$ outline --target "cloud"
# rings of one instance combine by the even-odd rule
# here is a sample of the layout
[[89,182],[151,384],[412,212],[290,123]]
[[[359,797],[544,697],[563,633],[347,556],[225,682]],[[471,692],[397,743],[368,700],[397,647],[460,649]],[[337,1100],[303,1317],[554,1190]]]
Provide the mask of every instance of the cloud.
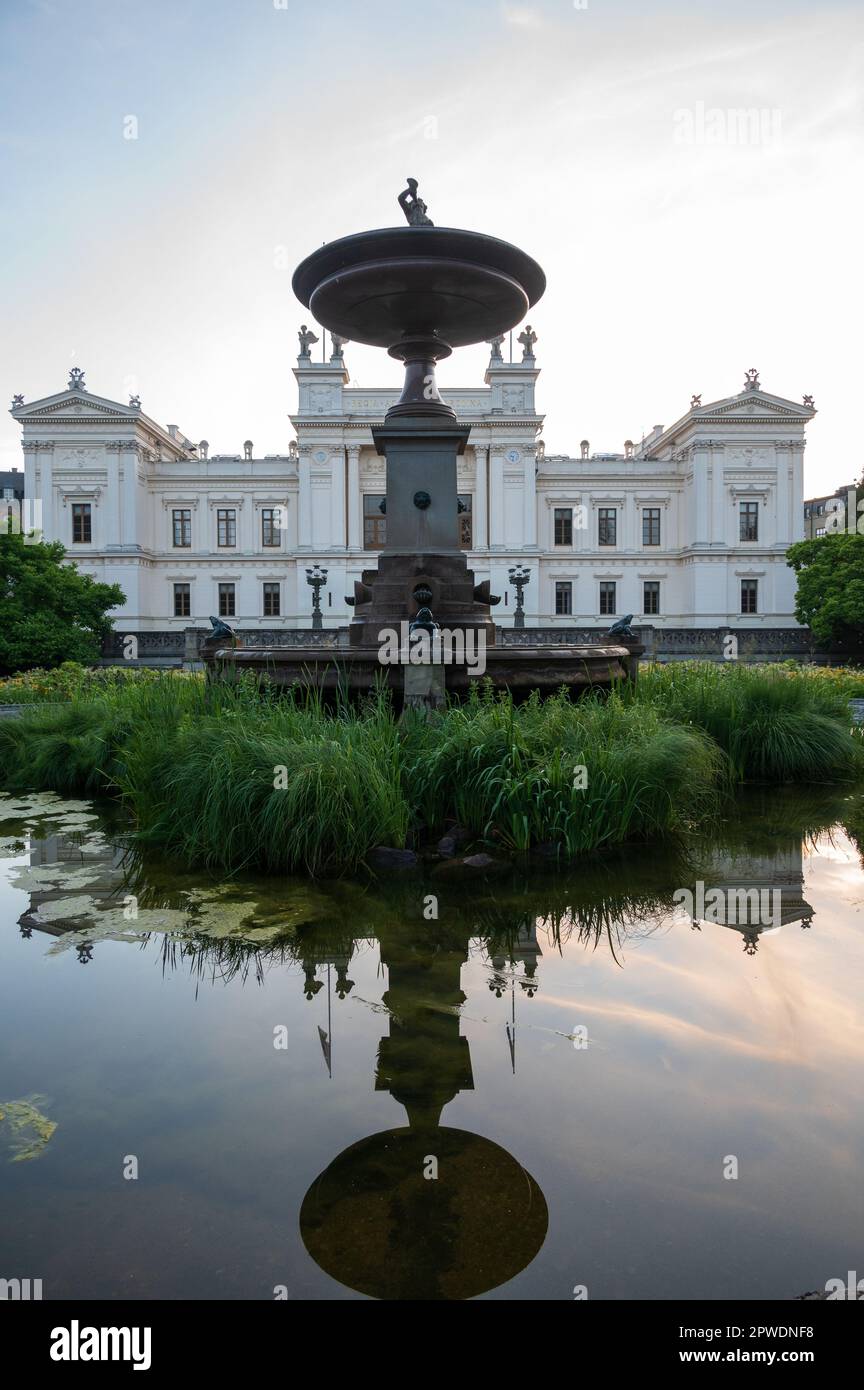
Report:
[[502,16],[505,24],[516,28],[537,30],[541,28],[543,21],[539,11],[528,6],[505,4],[502,7]]

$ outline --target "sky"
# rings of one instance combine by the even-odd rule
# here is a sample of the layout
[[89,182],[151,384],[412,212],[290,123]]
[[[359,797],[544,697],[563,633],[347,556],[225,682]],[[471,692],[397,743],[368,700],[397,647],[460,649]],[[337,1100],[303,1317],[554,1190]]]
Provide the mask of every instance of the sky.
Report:
[[[706,402],[737,393],[754,365],[766,391],[798,401],[813,394],[818,413],[808,429],[804,493],[825,492],[862,474],[855,415],[861,388],[864,4],[766,0],[639,4],[629,0],[440,0],[436,2],[251,0],[0,0],[0,258],[0,392],[33,400],[64,388],[71,366],[83,366],[90,391],[123,402],[138,392],[146,413],[220,452],[239,453],[249,437],[257,454],[288,452],[299,325],[309,317],[291,294],[292,268],[326,239],[404,220],[395,200],[408,175],[415,176],[434,222],[501,235],[533,254],[547,272],[547,293],[532,311],[547,454],[614,450],[685,414],[693,392]],[[401,369],[381,350],[349,345],[345,359],[353,383],[396,386]],[[440,387],[481,385],[488,349],[461,348],[439,368]],[[4,411],[0,417],[0,469],[22,464],[19,429]]]

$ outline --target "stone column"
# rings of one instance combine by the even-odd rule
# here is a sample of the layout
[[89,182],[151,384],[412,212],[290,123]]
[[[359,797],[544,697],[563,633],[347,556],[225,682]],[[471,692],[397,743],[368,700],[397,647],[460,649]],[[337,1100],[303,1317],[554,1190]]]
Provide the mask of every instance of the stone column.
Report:
[[[106,444],[107,508],[105,544],[114,548],[121,544],[121,507],[120,484],[121,454],[122,446],[118,440]],[[167,512],[169,528],[172,520],[170,507]],[[166,544],[164,537],[161,537],[162,547]]]
[[725,443],[716,440],[712,445],[711,456],[712,479],[711,486],[711,512],[710,541],[712,545],[722,547],[728,543],[728,532],[729,520],[725,500],[725,478],[724,459]]
[[805,442],[803,439],[792,444],[791,464],[792,470],[791,503],[792,507],[792,517],[791,536],[793,541],[804,540],[803,491],[803,465]]
[[121,507],[121,522],[122,540],[124,547],[136,550],[141,548],[138,532],[137,502],[138,498],[137,470],[139,457],[139,445],[133,441],[126,441],[123,445],[122,457],[123,475]]
[[505,447],[501,445],[492,445],[490,450],[489,489],[490,536],[489,541],[491,550],[504,550],[504,461]]
[[311,476],[311,445],[300,444],[298,456],[298,477],[299,485],[298,508],[298,551],[307,552],[312,551],[312,499]]
[[360,445],[349,445],[347,451],[348,463],[348,545],[350,550],[355,551],[362,549],[362,535],[361,498],[359,468]]
[[340,448],[337,453],[331,454],[330,464],[331,470],[331,543],[334,549],[344,550],[346,546],[346,518],[345,514],[346,492],[346,464],[344,450]]
[[40,493],[42,501],[42,517],[43,535],[46,540],[61,539],[67,547],[71,539],[71,529],[69,536],[58,537],[55,518],[53,484],[53,450],[54,446],[52,442],[40,442],[35,446],[38,451],[38,462],[40,473]]
[[475,444],[475,483],[473,525],[473,550],[488,549],[488,533],[487,445]]
[[523,462],[524,472],[523,500],[524,532],[524,538],[523,545],[525,549],[537,550],[536,479],[536,460],[533,452],[525,455]]

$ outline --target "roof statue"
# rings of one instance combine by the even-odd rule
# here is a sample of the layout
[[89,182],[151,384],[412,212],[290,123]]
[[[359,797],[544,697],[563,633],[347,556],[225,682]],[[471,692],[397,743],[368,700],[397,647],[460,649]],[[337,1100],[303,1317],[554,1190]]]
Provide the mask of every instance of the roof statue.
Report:
[[523,360],[530,358],[534,359],[534,344],[537,340],[537,335],[532,329],[530,323],[518,337],[517,340],[523,347]]
[[318,337],[304,324],[302,324],[298,334],[298,338],[300,343],[300,356],[306,357],[310,356],[310,347],[319,341]]

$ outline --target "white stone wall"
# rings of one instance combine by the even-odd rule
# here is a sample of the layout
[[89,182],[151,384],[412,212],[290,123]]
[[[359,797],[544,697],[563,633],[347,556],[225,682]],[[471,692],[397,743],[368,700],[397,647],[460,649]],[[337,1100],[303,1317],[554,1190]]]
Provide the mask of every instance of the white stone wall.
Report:
[[[749,384],[737,396],[691,409],[674,425],[624,453],[542,457],[538,444],[544,418],[535,411],[536,365],[527,358],[521,363],[490,362],[483,386],[447,392],[460,418],[471,424],[470,444],[459,464],[459,492],[472,495],[473,548],[468,562],[502,597],[495,619],[512,623],[515,596],[507,572],[514,563],[530,567],[524,608],[528,625],[608,627],[611,619],[599,613],[599,583],[616,583],[616,611],[662,627],[794,627],[794,577],[785,564],[785,547],[803,535],[803,432],[814,411]],[[173,427],[164,430],[133,404],[126,407],[76,387],[12,409],[22,426],[27,496],[40,500],[45,538],[61,540],[81,570],[122,586],[128,599],[115,621],[119,630],[162,631],[202,624],[217,611],[219,582],[234,583],[238,627],[307,626],[313,599],[304,568],[316,561],[330,572],[321,602],[328,627],[351,620],[346,598],[363,569],[374,568],[378,553],[363,551],[363,496],[385,492],[384,461],[376,454],[371,432],[398,393],[352,387],[341,359],[319,364],[301,356],[296,367],[298,412],[291,417],[296,439],[283,455],[263,457],[205,455]],[[759,537],[754,543],[739,540],[739,506],[748,500],[759,504]],[[92,538],[88,545],[72,542],[72,506],[78,501],[91,506]],[[574,509],[573,545],[556,546],[552,522],[556,506]],[[228,550],[217,545],[217,512],[221,506],[236,511],[236,545]],[[283,508],[279,547],[262,546],[261,510]],[[617,509],[616,546],[598,544],[598,510],[603,506]],[[642,545],[642,508],[661,510],[661,545]],[[191,547],[173,547],[172,510],[191,511]],[[741,578],[758,579],[759,613],[740,612]],[[642,586],[647,579],[660,583],[660,613],[643,619]],[[281,614],[276,620],[263,612],[263,583],[279,583]],[[190,617],[173,616],[173,583],[190,584]],[[572,614],[555,614],[555,582],[572,583]],[[577,526],[581,507],[588,525]]]

